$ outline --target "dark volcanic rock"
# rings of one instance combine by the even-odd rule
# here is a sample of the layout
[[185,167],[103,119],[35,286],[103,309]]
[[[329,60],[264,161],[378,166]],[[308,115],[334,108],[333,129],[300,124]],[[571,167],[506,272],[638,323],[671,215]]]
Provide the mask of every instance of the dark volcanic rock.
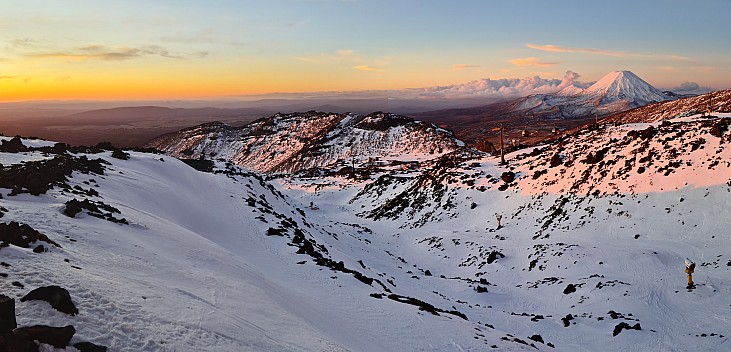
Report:
[[566,288],[564,289],[563,293],[565,294],[569,294],[575,292],[576,292],[576,286],[573,284],[568,284]]
[[68,179],[74,171],[85,173],[93,173],[101,175],[104,173],[104,165],[106,162],[100,159],[90,160],[85,156],[78,157],[74,157],[64,154],[55,157],[49,160],[27,162],[13,165],[0,169],[0,188],[6,188],[12,190],[9,195],[15,195],[25,193],[29,193],[36,196],[45,193],[50,189],[56,186],[69,187],[67,183]]
[[15,153],[26,151],[29,149],[21,142],[20,136],[16,136],[10,140],[3,140],[0,146],[0,152]]
[[0,336],[0,352],[39,352],[39,346],[32,340],[26,337],[12,334],[5,334]]
[[550,167],[553,168],[562,165],[563,161],[559,154],[557,153],[558,154],[554,154],[550,161]]
[[124,160],[128,160],[130,157],[131,156],[127,153],[119,149],[115,149],[114,151],[113,149],[111,156],[118,159]]
[[497,261],[498,258],[503,258],[506,256],[500,252],[496,251],[491,251],[487,259],[487,264],[491,264],[496,261]]
[[572,314],[568,314],[563,318],[561,319],[565,327],[567,327],[570,325],[570,321],[574,319],[573,315]]
[[73,346],[81,352],[104,352],[108,351],[106,346],[98,345],[88,342],[80,342],[73,345]]
[[58,286],[48,286],[44,287],[40,287],[33,290],[21,298],[21,303],[30,300],[40,300],[48,302],[54,308],[64,313],[72,315],[78,314],[78,310],[73,303],[67,290]]
[[76,199],[71,199],[65,203],[64,215],[73,218],[83,210],[86,209],[89,215],[112,222],[124,224],[129,224],[125,218],[117,218],[112,215],[121,213],[117,208],[102,202],[97,202],[86,199],[79,201]]
[[53,327],[42,325],[37,325],[35,326],[16,328],[12,334],[18,336],[48,344],[58,348],[63,348],[67,346],[76,331],[73,326],[57,327]]
[[60,247],[57,243],[51,240],[45,235],[39,232],[26,224],[21,224],[15,221],[8,223],[0,223],[0,242],[6,242],[19,247],[29,248],[31,243],[38,241],[43,241],[55,246]]
[[6,334],[12,332],[17,326],[15,311],[15,301],[14,299],[4,295],[0,295],[0,334]]
[[514,181],[515,179],[516,174],[514,172],[510,171],[507,171],[502,173],[501,178],[505,183],[510,183]]
[[544,341],[541,335],[535,334],[537,335],[533,335],[530,337],[528,338],[530,339],[537,342],[544,343]]
[[634,326],[631,326],[625,322],[622,322],[615,326],[615,327],[613,331],[613,336],[617,336],[623,329],[626,330],[641,330],[641,326],[640,323],[636,323]]

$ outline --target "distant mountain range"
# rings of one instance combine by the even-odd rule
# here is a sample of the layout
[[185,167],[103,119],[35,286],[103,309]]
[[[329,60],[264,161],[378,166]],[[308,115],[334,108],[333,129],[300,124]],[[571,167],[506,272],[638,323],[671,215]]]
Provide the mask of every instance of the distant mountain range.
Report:
[[501,123],[511,128],[516,128],[557,123],[569,127],[595,116],[604,116],[653,103],[676,99],[679,95],[662,92],[651,85],[630,71],[614,71],[606,75],[588,88],[582,88],[575,85],[570,85],[555,93],[547,94],[536,94],[510,101],[491,104],[479,107],[460,109],[449,109],[413,114],[415,118],[447,126],[463,139],[473,142],[484,138],[485,132]]

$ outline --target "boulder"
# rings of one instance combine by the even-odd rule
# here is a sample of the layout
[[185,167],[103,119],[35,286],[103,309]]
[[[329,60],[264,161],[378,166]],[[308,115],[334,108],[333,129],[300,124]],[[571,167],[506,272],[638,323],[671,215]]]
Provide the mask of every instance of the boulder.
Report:
[[14,330],[13,334],[20,337],[26,338],[30,340],[34,340],[51,345],[57,348],[62,348],[67,347],[76,330],[73,326],[57,327],[53,327],[42,325],[36,325],[34,326],[18,328]]
[[88,342],[80,342],[73,345],[73,347],[77,349],[81,352],[104,352],[108,351],[106,346],[98,345]]
[[39,352],[39,346],[32,340],[25,337],[15,335],[11,334],[4,334],[0,336],[0,352]]
[[7,334],[12,332],[17,326],[15,311],[15,301],[14,299],[4,295],[0,295],[0,334]]
[[21,303],[30,300],[40,300],[48,302],[52,307],[61,312],[72,315],[78,314],[78,310],[72,301],[70,295],[66,289],[58,286],[48,286],[44,287],[40,287],[33,290],[21,298]]

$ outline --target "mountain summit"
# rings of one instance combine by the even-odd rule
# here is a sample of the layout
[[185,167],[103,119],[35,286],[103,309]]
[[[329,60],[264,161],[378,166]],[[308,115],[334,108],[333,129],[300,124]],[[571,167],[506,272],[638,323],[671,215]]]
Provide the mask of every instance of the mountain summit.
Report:
[[606,75],[591,86],[580,93],[582,95],[588,95],[597,97],[601,97],[601,103],[603,104],[615,102],[621,100],[628,100],[633,105],[639,106],[654,102],[669,100],[671,98],[666,95],[642,79],[631,71],[613,71]]

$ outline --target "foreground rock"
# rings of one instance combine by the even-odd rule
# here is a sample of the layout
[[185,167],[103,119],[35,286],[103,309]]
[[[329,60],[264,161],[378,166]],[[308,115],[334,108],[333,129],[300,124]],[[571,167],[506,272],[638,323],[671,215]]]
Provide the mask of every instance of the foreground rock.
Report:
[[58,286],[48,286],[44,287],[40,287],[33,290],[21,298],[21,303],[30,300],[40,300],[48,302],[52,307],[61,312],[72,315],[78,314],[78,310],[73,303],[67,290]]

